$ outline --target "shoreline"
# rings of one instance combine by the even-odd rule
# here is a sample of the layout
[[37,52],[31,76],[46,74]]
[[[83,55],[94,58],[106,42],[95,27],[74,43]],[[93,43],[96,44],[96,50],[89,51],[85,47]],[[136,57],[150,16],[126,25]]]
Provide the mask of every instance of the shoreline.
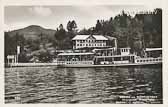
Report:
[[42,67],[51,66],[55,66],[61,68],[80,68],[95,67],[117,67],[132,66],[138,66],[153,65],[160,65],[163,63],[161,62],[156,62],[158,63],[154,62],[156,63],[130,63],[116,64],[107,64],[97,65],[85,64],[81,64],[75,65],[77,64],[63,65],[59,65],[56,63],[15,63],[5,64],[5,68],[16,67]]
[[57,66],[57,63],[12,63],[8,64],[5,64],[5,68],[14,67],[36,67],[49,66]]

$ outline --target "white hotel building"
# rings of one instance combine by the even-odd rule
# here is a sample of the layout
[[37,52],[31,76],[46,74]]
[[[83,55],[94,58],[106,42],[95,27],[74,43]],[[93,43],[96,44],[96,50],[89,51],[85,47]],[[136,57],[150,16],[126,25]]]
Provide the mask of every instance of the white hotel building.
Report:
[[[108,37],[101,35],[77,35],[72,39],[73,43],[73,49],[78,49],[86,47],[93,48],[108,47],[112,47],[112,45],[116,47],[117,47],[116,38],[112,37]],[[115,40],[114,41],[114,42],[111,41]]]

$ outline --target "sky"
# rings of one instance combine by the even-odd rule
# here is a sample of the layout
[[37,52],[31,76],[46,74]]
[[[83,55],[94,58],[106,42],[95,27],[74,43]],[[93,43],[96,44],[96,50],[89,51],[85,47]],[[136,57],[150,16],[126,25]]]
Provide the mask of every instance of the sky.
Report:
[[5,31],[14,30],[26,27],[30,25],[38,25],[48,29],[56,29],[62,23],[65,29],[69,20],[75,20],[77,24],[77,26],[79,30],[85,28],[93,27],[98,19],[103,20],[101,19],[106,20],[110,19],[110,17],[114,17],[122,12],[122,10],[123,10],[133,16],[136,13],[142,11],[154,11],[152,10],[156,7],[136,5],[104,5],[106,6],[100,5],[96,5],[98,6],[6,6],[4,10],[4,11]]

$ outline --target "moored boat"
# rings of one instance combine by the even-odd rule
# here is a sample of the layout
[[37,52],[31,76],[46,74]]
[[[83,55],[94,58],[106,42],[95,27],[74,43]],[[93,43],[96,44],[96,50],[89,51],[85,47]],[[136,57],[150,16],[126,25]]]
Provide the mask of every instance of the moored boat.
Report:
[[[146,65],[161,64],[162,62],[162,48],[145,48],[142,53],[143,53],[143,55],[139,55],[135,53],[131,53],[131,49],[130,47],[120,48],[117,47],[117,39],[113,37],[106,36],[100,35],[77,35],[72,39],[73,43],[73,48],[74,52],[68,53],[61,53],[57,55],[58,57],[56,62],[59,67],[95,67],[122,66],[127,66]],[[75,52],[76,48],[79,51],[80,49],[84,49],[85,48],[89,48],[89,51],[81,52]]]
[[[96,52],[94,53],[64,53],[58,54],[58,58],[57,63],[58,67],[102,67],[119,66],[132,66],[145,65],[162,64],[162,59],[161,55],[153,57],[154,56],[141,57],[134,54],[130,54],[129,49],[127,48],[124,49],[118,49],[120,50],[119,54],[115,54],[117,53],[113,50],[112,54],[111,52],[110,54],[104,51],[103,50],[104,54],[103,52],[100,56],[100,54]],[[107,53],[106,56],[104,53]],[[106,50],[108,50],[107,48]],[[111,50],[110,48],[109,50]]]

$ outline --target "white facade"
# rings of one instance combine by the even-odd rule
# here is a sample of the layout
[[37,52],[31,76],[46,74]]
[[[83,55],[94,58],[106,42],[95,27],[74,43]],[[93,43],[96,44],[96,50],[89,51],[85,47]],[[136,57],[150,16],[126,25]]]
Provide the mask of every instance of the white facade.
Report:
[[121,55],[129,55],[130,53],[130,48],[120,48]]
[[75,36],[72,40],[73,40],[73,49],[77,49],[87,47],[107,47],[107,44],[106,44],[108,40],[107,38],[101,35],[79,35]]

